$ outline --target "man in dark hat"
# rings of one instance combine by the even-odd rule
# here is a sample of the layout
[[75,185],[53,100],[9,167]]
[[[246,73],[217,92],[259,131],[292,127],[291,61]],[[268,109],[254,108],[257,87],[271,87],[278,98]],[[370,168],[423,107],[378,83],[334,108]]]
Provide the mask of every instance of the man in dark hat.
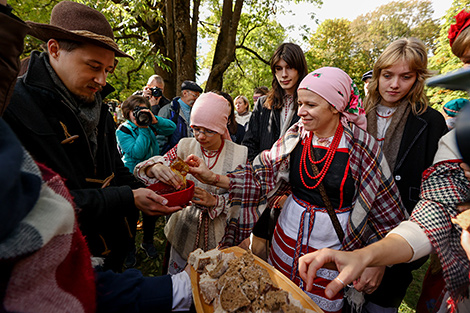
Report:
[[369,95],[368,94],[368,86],[371,79],[373,75],[373,71],[371,70],[362,75],[362,80],[364,83],[364,88],[365,96]]
[[[191,303],[191,290],[189,276],[184,272],[173,276],[145,277],[138,271],[133,269],[119,274],[111,272],[93,271],[88,248],[76,222],[75,209],[72,198],[61,177],[45,166],[33,161],[30,154],[24,149],[8,125],[0,117],[0,150],[3,158],[0,168],[1,175],[0,204],[0,262],[2,270],[0,277],[0,296],[2,312],[133,312],[169,312],[173,310],[188,310]],[[19,57],[23,49],[23,39],[30,27],[11,13],[11,7],[7,6],[6,0],[0,0],[0,31],[5,49],[0,49],[0,115],[6,107],[18,73]]]
[[78,221],[93,256],[105,258],[104,268],[121,271],[124,258],[133,245],[138,209],[150,215],[168,214],[178,209],[165,207],[165,199],[143,187],[123,165],[116,147],[115,124],[106,104],[101,101],[115,89],[105,82],[108,74],[113,72],[117,62],[115,57],[132,57],[120,50],[115,41],[110,24],[100,12],[78,3],[63,0],[52,9],[50,24],[26,23],[31,27],[30,34],[46,42],[47,51],[42,53],[36,51],[32,52],[28,70],[25,75],[18,79],[11,101],[4,117],[25,147],[37,161],[46,165],[64,178],[78,208]]
[[161,108],[158,115],[171,120],[177,125],[175,132],[170,136],[164,136],[158,135],[157,137],[161,150],[161,154],[163,155],[177,144],[181,138],[192,137],[190,125],[190,115],[191,109],[195,101],[203,91],[201,87],[194,82],[187,80],[182,83],[181,88],[181,97],[176,97],[172,100],[171,104]]

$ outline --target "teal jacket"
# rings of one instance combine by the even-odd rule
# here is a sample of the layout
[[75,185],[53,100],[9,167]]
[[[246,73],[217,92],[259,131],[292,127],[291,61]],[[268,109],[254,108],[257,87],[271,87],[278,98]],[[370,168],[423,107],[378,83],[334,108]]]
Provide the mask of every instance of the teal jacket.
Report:
[[148,159],[153,156],[160,154],[160,150],[156,135],[170,136],[175,131],[176,127],[175,123],[171,120],[156,116],[158,123],[146,128],[139,127],[130,121],[128,120],[122,124],[120,126],[116,131],[117,142],[122,156],[122,160],[124,164],[130,171],[132,173],[136,165],[141,162]]

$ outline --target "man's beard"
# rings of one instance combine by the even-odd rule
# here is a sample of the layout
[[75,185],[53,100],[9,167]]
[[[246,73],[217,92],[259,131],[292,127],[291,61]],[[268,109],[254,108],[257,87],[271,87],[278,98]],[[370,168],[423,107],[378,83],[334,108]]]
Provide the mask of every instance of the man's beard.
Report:
[[96,101],[96,93],[91,96],[78,95],[74,95],[75,97],[78,101],[80,103],[83,105],[91,107],[91,106],[95,105]]
[[80,95],[74,94],[75,98],[83,105],[90,107],[94,106],[96,102],[96,96],[102,89],[102,87],[98,85],[94,85],[91,87],[99,89],[98,90],[90,96],[84,95]]

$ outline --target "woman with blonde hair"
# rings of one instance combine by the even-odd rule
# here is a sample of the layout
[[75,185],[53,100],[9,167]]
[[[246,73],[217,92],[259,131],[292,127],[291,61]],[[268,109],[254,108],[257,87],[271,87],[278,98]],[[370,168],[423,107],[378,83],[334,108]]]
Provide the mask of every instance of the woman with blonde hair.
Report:
[[[438,147],[438,141],[447,131],[445,120],[439,112],[429,107],[427,98],[424,91],[425,81],[430,75],[427,66],[427,53],[425,45],[418,39],[414,38],[396,40],[389,45],[379,57],[373,68],[373,75],[368,87],[368,96],[365,101],[365,107],[368,124],[367,131],[379,141],[386,159],[391,169],[405,207],[410,215],[419,200],[420,187],[422,174],[432,163]],[[412,280],[411,270],[418,268],[427,260],[423,259],[411,264],[401,264],[387,269],[381,285],[375,293],[365,297],[372,303],[379,306],[382,313],[387,308],[392,312],[396,312],[405,295],[407,288]]]
[[236,110],[235,112],[235,116],[237,123],[238,123],[246,128],[251,116],[250,108],[250,104],[247,97],[242,95],[240,95],[236,97],[234,101]]

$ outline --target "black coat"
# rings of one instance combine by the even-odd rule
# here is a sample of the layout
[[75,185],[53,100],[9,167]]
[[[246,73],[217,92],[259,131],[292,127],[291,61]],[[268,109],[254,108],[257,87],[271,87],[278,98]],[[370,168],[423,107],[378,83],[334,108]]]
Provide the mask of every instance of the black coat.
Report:
[[[266,96],[263,96],[257,101],[249,121],[242,144],[248,148],[248,158],[250,162],[262,151],[271,149],[274,143],[280,138],[281,127],[280,114],[282,109],[272,110],[264,107],[264,103],[266,100]],[[294,114],[289,126],[291,126],[299,120],[298,114]]]
[[[56,92],[53,81],[48,72],[41,55],[37,52],[33,52],[27,73],[18,79],[12,99],[4,117],[18,137],[23,145],[36,161],[43,163],[61,175],[70,191],[79,210],[78,218],[81,229],[86,238],[93,255],[100,256],[109,248],[111,252],[106,262],[111,269],[116,264],[115,270],[119,270],[128,247],[126,243],[130,240],[127,221],[132,228],[137,213],[131,188],[143,187],[124,166],[118,153],[115,132],[115,124],[106,104],[102,104],[98,129],[98,147],[95,160],[90,149],[89,141],[78,118],[66,104],[60,94]],[[69,134],[79,136],[73,143],[61,144],[66,137],[62,124],[65,125]],[[101,183],[90,182],[90,179],[102,180],[114,174],[109,187],[101,189]],[[107,84],[102,93],[103,98],[114,89]]]
[[403,202],[407,210],[410,214],[416,204],[419,200],[420,189],[422,174],[427,168],[433,164],[433,160],[438,147],[439,140],[447,131],[445,120],[439,112],[429,107],[424,113],[418,116],[411,113],[408,116],[397,157],[393,174]]

